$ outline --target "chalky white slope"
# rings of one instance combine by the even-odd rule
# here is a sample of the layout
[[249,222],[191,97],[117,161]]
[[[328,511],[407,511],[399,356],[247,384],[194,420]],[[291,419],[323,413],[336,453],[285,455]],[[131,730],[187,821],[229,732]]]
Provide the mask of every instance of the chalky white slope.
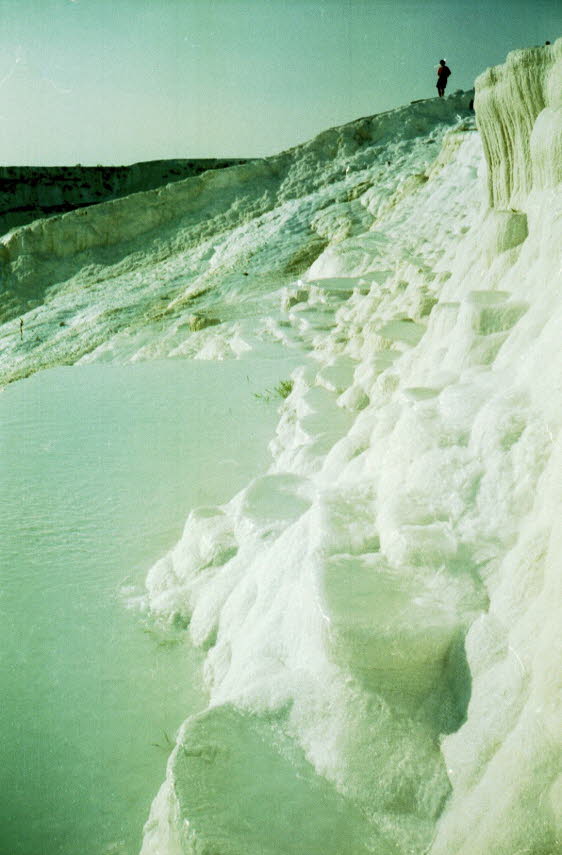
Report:
[[[282,410],[269,473],[251,484],[227,506],[193,511],[179,545],[151,571],[148,581],[150,607],[164,619],[189,622],[194,643],[208,647],[205,671],[210,693],[209,710],[184,725],[146,829],[143,852],[314,853],[419,853],[475,855],[560,852],[560,664],[555,609],[560,601],[561,419],[560,357],[562,208],[560,177],[562,41],[555,46],[511,54],[505,67],[489,71],[477,82],[477,116],[489,166],[486,179],[478,134],[459,126],[446,137],[441,155],[428,171],[405,178],[391,200],[381,201],[377,185],[364,191],[360,200],[375,218],[371,228],[330,243],[297,286],[287,291],[288,326],[312,332],[312,358],[294,374],[294,387]],[[329,309],[340,301],[333,323]]]
[[[425,171],[437,155],[445,132],[467,114],[470,95],[461,93],[442,102],[435,99],[331,129],[309,143],[270,158],[211,172],[153,190],[36,222],[6,234],[0,244],[0,382],[7,382],[52,365],[103,359],[125,361],[169,357],[222,358],[242,355],[259,342],[283,339],[299,345],[307,337],[299,324],[288,324],[294,335],[280,333],[279,320],[286,329],[287,313],[277,289],[294,282],[329,243],[368,230],[379,213],[426,180]],[[24,317],[24,340],[19,335],[19,317]],[[400,257],[401,243],[394,249]]]
[[[184,722],[145,830],[142,855],[362,855],[515,855],[554,855],[562,847],[559,715],[562,699],[556,609],[560,601],[562,402],[559,362],[562,315],[562,39],[552,46],[516,52],[476,81],[477,132],[463,94],[425,102],[328,132],[291,152],[19,229],[3,239],[6,324],[0,329],[2,375],[6,381],[58,362],[101,359],[125,361],[158,357],[241,358],[288,349],[303,356],[273,439],[271,467],[224,506],[194,509],[177,546],[150,570],[144,607],[170,632],[187,632],[207,653],[204,671],[209,693],[208,709]],[[23,343],[14,313],[26,312]]]

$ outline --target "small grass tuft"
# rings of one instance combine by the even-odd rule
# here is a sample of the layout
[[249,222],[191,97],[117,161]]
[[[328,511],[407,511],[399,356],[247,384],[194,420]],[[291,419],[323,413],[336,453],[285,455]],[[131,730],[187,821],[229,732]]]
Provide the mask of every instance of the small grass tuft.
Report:
[[254,393],[254,397],[257,399],[267,403],[278,398],[285,399],[290,395],[294,384],[292,379],[280,381],[273,389],[267,389],[262,393]]
[[275,391],[282,399],[286,399],[290,394],[292,390],[294,384],[292,379],[282,381],[275,387]]

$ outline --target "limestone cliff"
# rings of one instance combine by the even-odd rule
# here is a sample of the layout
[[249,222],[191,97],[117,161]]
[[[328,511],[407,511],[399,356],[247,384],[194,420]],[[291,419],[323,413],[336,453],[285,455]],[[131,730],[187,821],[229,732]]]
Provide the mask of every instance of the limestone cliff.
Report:
[[476,79],[475,108],[489,169],[488,176],[489,201],[491,206],[503,210],[520,209],[532,189],[556,185],[562,178],[562,40],[558,40],[556,44],[511,52],[504,65],[490,68]]
[[148,190],[196,175],[208,170],[218,169],[244,161],[229,159],[176,159],[136,163],[128,166],[54,166],[50,167],[6,166],[0,167],[0,234],[43,217],[59,214],[142,191]]

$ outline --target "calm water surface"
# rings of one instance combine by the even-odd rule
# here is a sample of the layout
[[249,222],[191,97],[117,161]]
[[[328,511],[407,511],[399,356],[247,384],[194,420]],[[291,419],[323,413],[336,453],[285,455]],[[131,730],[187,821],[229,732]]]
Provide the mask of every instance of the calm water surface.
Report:
[[177,361],[123,366],[91,366],[51,369],[0,392],[0,733],[0,855],[130,855],[137,852],[150,805],[164,777],[169,742],[182,720],[204,702],[197,681],[197,656],[185,642],[164,645],[150,631],[141,615],[126,607],[125,589],[141,586],[149,566],[177,541],[189,510],[196,505],[226,501],[268,462],[267,444],[276,421],[276,406],[254,397],[287,376],[291,367],[276,361],[195,363]]

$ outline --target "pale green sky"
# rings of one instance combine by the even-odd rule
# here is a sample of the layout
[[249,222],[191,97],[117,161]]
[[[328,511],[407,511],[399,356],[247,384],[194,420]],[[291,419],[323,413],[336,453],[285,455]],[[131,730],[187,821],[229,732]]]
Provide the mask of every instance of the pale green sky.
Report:
[[448,90],[471,88],[475,76],[490,65],[503,61],[508,50],[554,40],[562,34],[562,3],[558,0],[276,0],[0,0],[0,164],[113,164],[172,157],[257,156],[271,154],[308,139],[328,127],[435,94],[435,67],[444,56],[453,71]]

